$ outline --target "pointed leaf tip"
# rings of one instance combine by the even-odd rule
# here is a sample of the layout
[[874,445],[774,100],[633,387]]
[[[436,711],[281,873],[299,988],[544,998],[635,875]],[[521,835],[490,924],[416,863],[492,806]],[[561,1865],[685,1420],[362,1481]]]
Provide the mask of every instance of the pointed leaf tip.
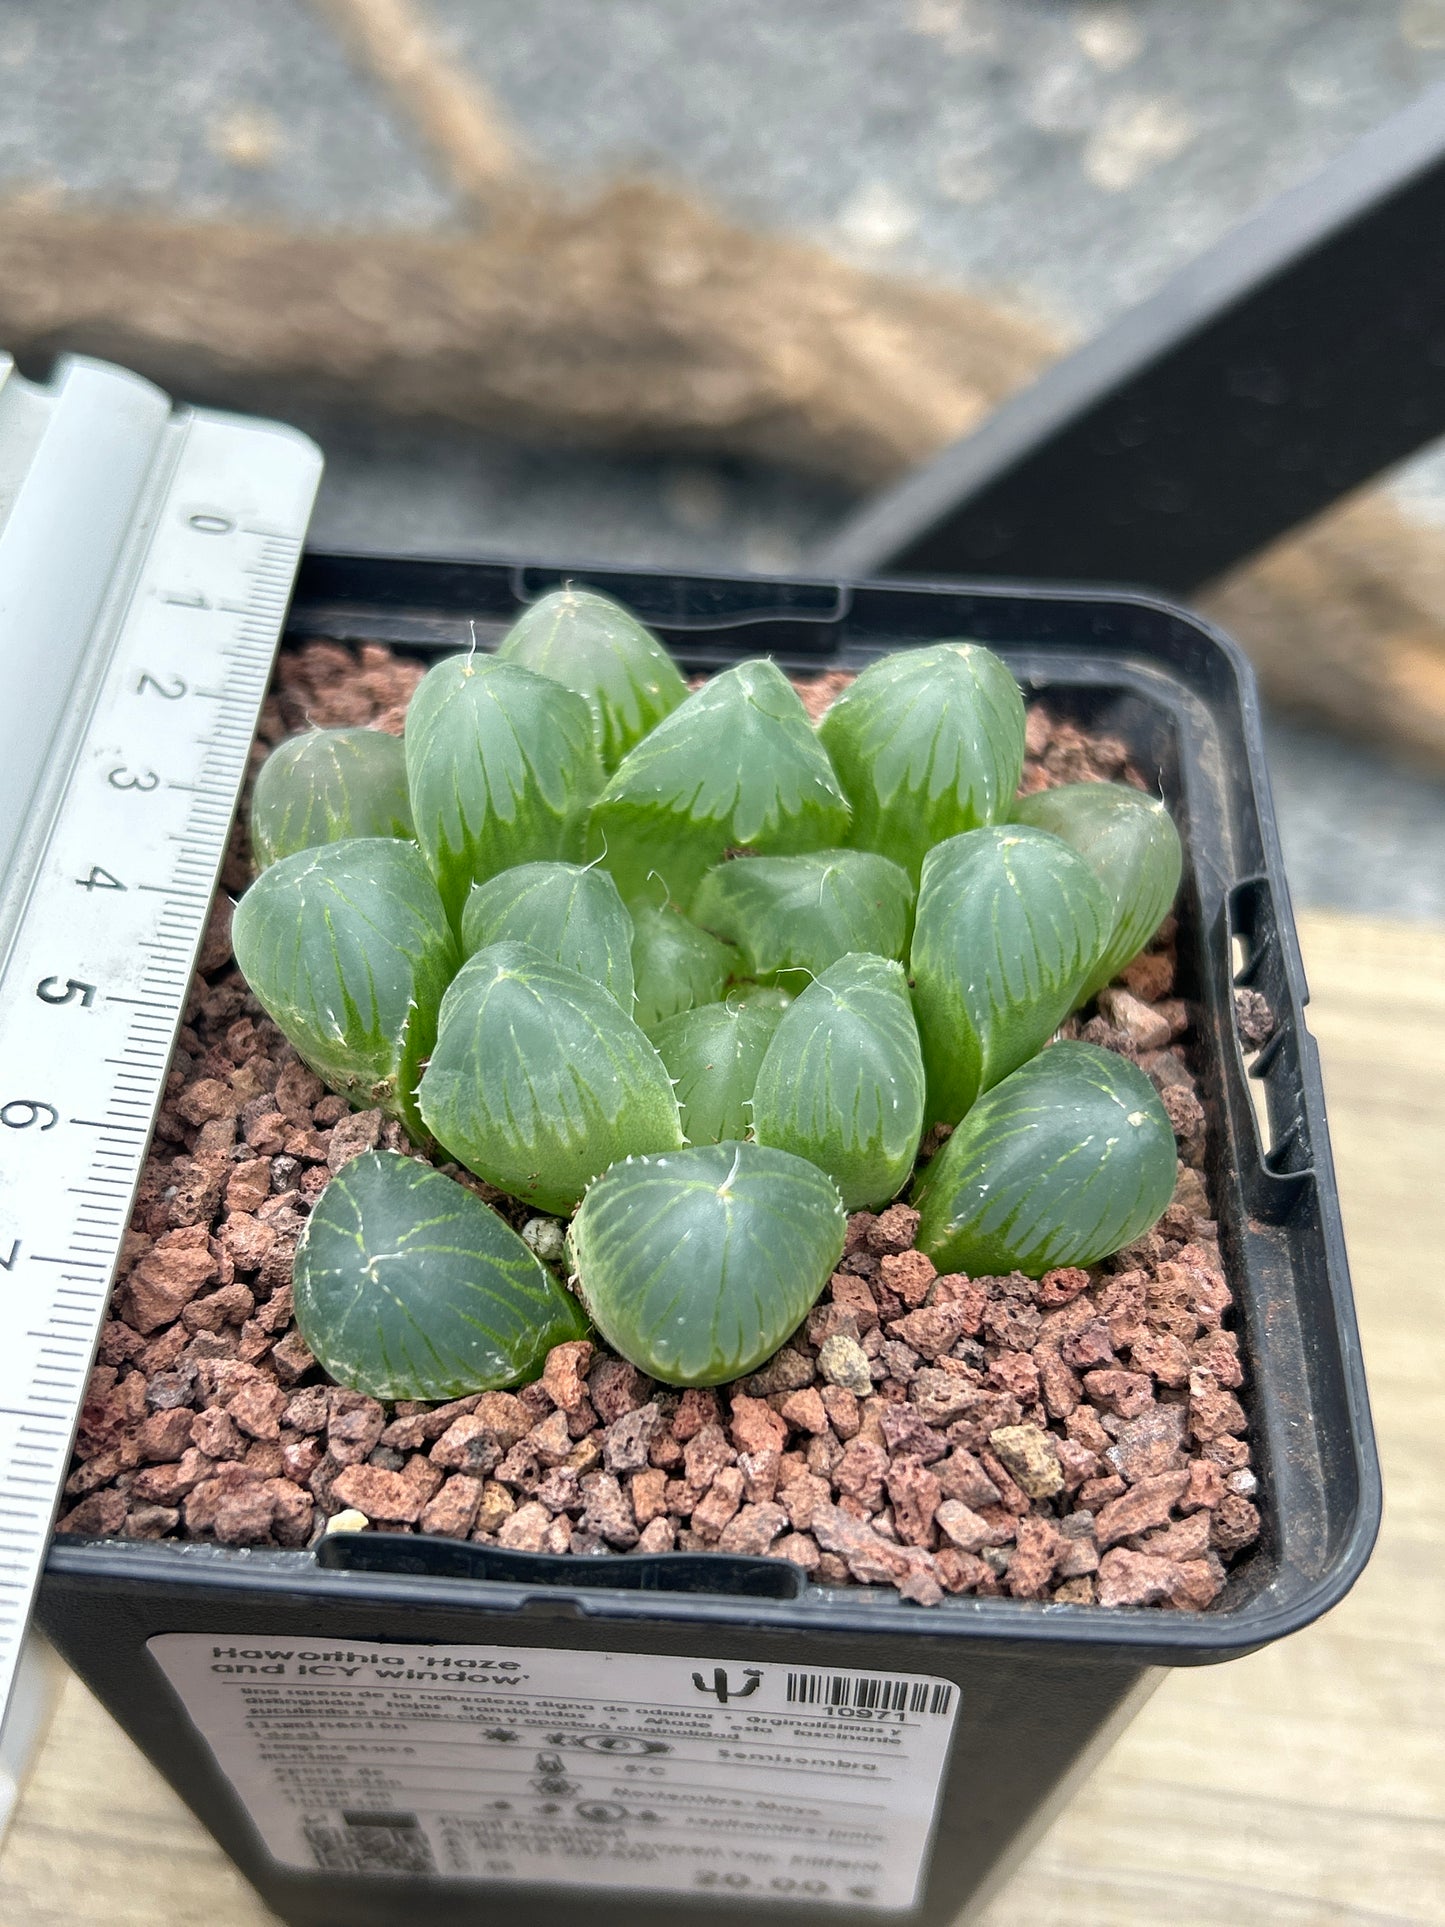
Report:
[[924,1123],[925,1072],[903,967],[889,958],[849,954],[822,973],[782,1016],[757,1076],[751,1109],[756,1140],[809,1159],[834,1179],[849,1210],[881,1206],[898,1193],[912,1172]]
[[693,904],[693,918],[703,927],[737,945],[748,974],[757,978],[785,976],[789,988],[797,990],[850,951],[902,959],[907,947],[914,893],[909,877],[898,865],[872,851],[832,849],[788,856],[740,858],[717,865],[704,876]]
[[1035,1278],[1056,1267],[1093,1264],[1140,1236],[1156,1221],[1173,1196],[1177,1167],[1174,1133],[1159,1098],[1145,1073],[1116,1053],[1066,1041],[1049,1047],[982,1096],[919,1179],[913,1199],[922,1213],[917,1243],[941,1270],[996,1276],[1017,1270]]
[[1008,825],[967,832],[934,847],[924,862],[910,962],[916,1013],[928,1079],[928,1121],[956,1124],[977,1097],[1040,1049],[1071,1009],[1104,947],[1113,921],[1109,902],[1088,863],[1059,838],[1033,827]]
[[252,796],[250,823],[252,847],[258,865],[263,868],[285,856],[321,844],[359,837],[411,838],[413,831],[403,745],[400,739],[376,728],[314,730],[285,740],[272,751],[257,774]]
[[818,732],[853,808],[851,843],[880,852],[902,865],[916,882],[927,850],[945,839],[1006,817],[1018,785],[1024,756],[1024,706],[1019,688],[1006,663],[982,645],[957,640],[895,653],[869,665],[837,699],[820,722]]
[[380,1399],[448,1400],[535,1379],[553,1345],[583,1336],[589,1327],[581,1308],[500,1216],[460,1184],[422,1163],[391,1153],[368,1152],[351,1161],[331,1180],[313,1210],[296,1250],[293,1285],[298,1326],[308,1347],[335,1382]]
[[425,861],[413,844],[389,838],[360,838],[316,846],[281,859],[263,871],[237,904],[231,933],[235,957],[252,991],[304,1060],[332,1088],[362,1107],[380,1106],[420,1142],[428,1136],[414,1102],[417,1079],[435,1038],[439,1006],[460,959],[456,943]]
[[1163,802],[1132,787],[1110,783],[1082,783],[1037,792],[1015,804],[1015,820],[1058,835],[1085,858],[1099,879],[1113,910],[1112,928],[1103,953],[1077,996],[1082,1004],[1111,981],[1149,941],[1171,908],[1182,875],[1182,847],[1177,828]]
[[459,920],[471,885],[527,861],[572,859],[579,856],[584,817],[603,781],[591,711],[585,700],[549,677],[484,654],[451,657],[435,664],[415,690],[407,714],[405,749],[415,831],[450,915]]
[[572,1225],[571,1244],[583,1297],[601,1334],[623,1357],[666,1384],[721,1385],[759,1367],[800,1324],[841,1256],[847,1218],[835,1186],[820,1170],[786,1152],[746,1142],[726,1142],[618,1164],[590,1188]]
[[733,848],[780,854],[844,842],[850,811],[843,792],[795,691],[773,662],[762,660],[742,663],[712,678],[652,730],[620,763],[591,813],[587,848],[613,872],[625,899],[646,895],[657,878],[671,899],[686,910],[705,871]]
[[592,708],[603,767],[610,772],[652,728],[686,700],[688,690],[681,673],[661,643],[628,611],[602,594],[566,586],[542,597],[519,618],[497,649],[498,658],[517,663],[557,681],[584,698]]
[[565,1215],[578,1202],[591,1178],[630,1151],[660,1151],[682,1146],[678,1106],[665,1066],[645,1034],[604,989],[524,944],[512,942],[487,946],[464,964],[443,1001],[436,1045],[421,1083],[418,1102],[428,1127],[451,1154],[488,1182],[544,1210]]

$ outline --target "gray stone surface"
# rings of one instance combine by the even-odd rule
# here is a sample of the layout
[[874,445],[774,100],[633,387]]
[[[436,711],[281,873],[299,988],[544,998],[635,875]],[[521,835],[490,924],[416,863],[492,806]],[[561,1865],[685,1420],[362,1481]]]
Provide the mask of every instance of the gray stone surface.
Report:
[[[650,172],[680,182],[752,221],[817,235],[860,258],[1019,298],[1075,335],[1095,329],[1284,187],[1304,178],[1445,72],[1445,0],[788,0],[530,0],[422,0],[421,11],[452,56],[483,80],[532,159],[573,180]],[[440,225],[457,215],[456,202],[393,104],[349,62],[320,9],[293,1],[7,0],[0,12],[0,187],[47,185],[90,198],[344,224]]]
[[0,7],[0,190],[63,193],[88,202],[179,211],[198,216],[283,219],[304,226],[434,225],[455,212],[451,190],[437,177],[423,145],[390,100],[350,62],[319,10],[294,0],[5,0]]
[[1074,334],[1093,330],[1282,189],[1315,172],[1355,138],[1445,74],[1445,4],[1432,0],[918,0],[606,0],[532,0],[429,0],[429,13],[458,56],[477,67],[534,153],[574,175],[643,171],[685,181],[752,221],[812,231],[861,258],[1018,296]]
[[[530,0],[420,0],[453,58],[485,80],[525,150],[573,180],[642,172],[682,183],[749,221],[810,233],[860,261],[958,283],[1050,317],[1066,337],[1087,335],[1277,192],[1308,175],[1445,72],[1445,0],[787,0]],[[320,9],[291,0],[6,0],[0,11],[0,193],[27,191],[202,215],[350,226],[444,227],[464,212],[397,106],[347,59]],[[333,419],[309,421],[331,458],[315,535],[334,546],[791,570],[847,503],[840,490],[749,467],[537,451],[482,438]],[[1270,732],[1276,794],[1296,899],[1399,914],[1445,916],[1445,786],[1396,770],[1387,759],[1287,723]],[[1445,525],[1445,456],[1415,462],[1398,483],[1413,511]]]

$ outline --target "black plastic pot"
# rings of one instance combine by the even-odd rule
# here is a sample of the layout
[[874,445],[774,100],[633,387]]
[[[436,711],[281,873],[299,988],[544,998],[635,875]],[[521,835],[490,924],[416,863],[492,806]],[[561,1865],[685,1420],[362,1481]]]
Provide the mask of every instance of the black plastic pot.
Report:
[[[695,1919],[833,1921],[891,1908],[931,1927],[978,1906],[1158,1679],[1160,1668],[1227,1660],[1299,1629],[1337,1602],[1363,1570],[1379,1523],[1380,1491],[1314,1047],[1302,1020],[1306,996],[1264,769],[1253,677],[1236,647],[1197,618],[1140,595],[671,576],[587,568],[566,574],[616,596],[661,631],[687,668],[711,668],[766,651],[791,671],[857,666],[888,650],[959,634],[988,641],[1053,708],[1125,738],[1136,763],[1157,778],[1186,839],[1180,942],[1181,990],[1198,1005],[1219,1228],[1242,1323],[1264,1537],[1207,1614],[1049,1606],[963,1596],[924,1611],[883,1592],[805,1587],[795,1567],[718,1555],[556,1560],[419,1537],[333,1536],[314,1554],[66,1539],[51,1550],[39,1610],[44,1631],[293,1927],[476,1922],[498,1907],[519,1927],[550,1927],[584,1910],[593,1927],[641,1927]],[[839,1775],[892,1770],[859,1760],[876,1746],[948,1743],[935,1804],[930,1769],[912,1767],[913,1820],[884,1825],[872,1872],[838,1872],[837,1828],[809,1872],[796,1852],[780,1874],[756,1815],[735,1827],[715,1783],[686,1794],[681,1751],[628,1736],[655,1730],[622,1692],[584,1718],[573,1709],[466,1791],[466,1765],[436,1769],[453,1808],[515,1813],[528,1802],[563,1832],[558,1881],[520,1885],[497,1851],[465,1879],[427,1870],[406,1773],[388,1771],[390,1698],[367,1701],[377,1718],[326,1725],[339,1653],[372,1670],[390,1652],[424,1649],[440,1668],[403,1689],[450,1707],[475,1688],[476,1711],[442,1733],[505,1719],[505,1693],[464,1674],[487,1648],[525,1649],[545,1676],[548,1652],[651,1656],[659,1701],[745,1722],[749,1692],[797,1709],[754,1730],[756,1778],[771,1769],[758,1734],[792,1733],[796,1772],[782,1741],[780,1796],[817,1790],[800,1766],[840,1748]],[[559,569],[310,555],[302,568],[289,634],[380,640],[427,653],[498,635],[523,604],[563,578]],[[199,1635],[187,1664],[254,1695],[253,1745],[284,1753],[303,1730],[305,1761],[290,1753],[297,1802],[314,1807],[305,1868],[277,1861],[164,1671],[180,1634]],[[659,1889],[657,1816],[578,1796],[601,1751],[617,1797],[645,1797],[620,1760],[634,1745],[717,1843]],[[1251,1067],[1265,1098],[1257,1119],[1234,1017],[1234,983],[1263,989],[1280,1026]],[[633,1826],[639,1887],[595,1872],[598,1830]],[[887,1864],[892,1842],[918,1865],[918,1886]]]

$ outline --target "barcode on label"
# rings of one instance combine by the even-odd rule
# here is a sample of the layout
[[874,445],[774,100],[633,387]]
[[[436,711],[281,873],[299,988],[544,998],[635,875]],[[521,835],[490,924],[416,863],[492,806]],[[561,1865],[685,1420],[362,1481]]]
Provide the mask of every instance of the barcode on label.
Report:
[[363,1874],[377,1873],[428,1874],[436,1871],[431,1844],[415,1814],[379,1813],[348,1811],[340,1814],[340,1825],[312,1818],[304,1823],[304,1832],[319,1870]]
[[943,1715],[950,1711],[953,1689],[948,1683],[866,1676],[789,1673],[787,1683],[787,1701],[796,1704]]

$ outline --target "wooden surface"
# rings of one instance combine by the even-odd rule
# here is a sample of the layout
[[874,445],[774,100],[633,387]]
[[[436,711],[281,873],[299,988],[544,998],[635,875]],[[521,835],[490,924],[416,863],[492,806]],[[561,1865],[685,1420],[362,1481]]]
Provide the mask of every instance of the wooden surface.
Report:
[[[1311,1025],[1321,1045],[1387,1492],[1387,1522],[1373,1564],[1356,1590],[1324,1623],[1243,1662],[1173,1674],[987,1912],[986,1927],[1366,1927],[1445,1922],[1445,1574],[1439,1441],[1445,1434],[1445,1280],[1436,1246],[1445,1168],[1445,931],[1314,915],[1302,920],[1312,991]],[[264,1927],[273,1920],[182,1806],[77,1684],[71,1683],[0,1863],[0,1922],[19,1927]]]

